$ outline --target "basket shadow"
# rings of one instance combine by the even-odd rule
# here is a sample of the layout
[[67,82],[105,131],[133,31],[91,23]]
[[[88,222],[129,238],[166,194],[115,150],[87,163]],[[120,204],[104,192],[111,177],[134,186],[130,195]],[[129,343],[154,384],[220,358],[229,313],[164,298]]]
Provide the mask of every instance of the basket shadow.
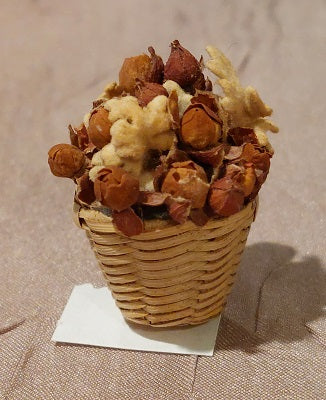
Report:
[[289,246],[273,243],[264,242],[251,245],[246,248],[232,293],[229,297],[227,306],[223,315],[216,344],[216,349],[240,349],[250,352],[257,351],[259,346],[264,343],[274,341],[285,343],[302,340],[309,335],[314,334],[314,329],[310,326],[313,322],[326,315],[325,309],[326,301],[326,270],[322,265],[321,260],[315,256],[309,256],[298,259],[295,249]]

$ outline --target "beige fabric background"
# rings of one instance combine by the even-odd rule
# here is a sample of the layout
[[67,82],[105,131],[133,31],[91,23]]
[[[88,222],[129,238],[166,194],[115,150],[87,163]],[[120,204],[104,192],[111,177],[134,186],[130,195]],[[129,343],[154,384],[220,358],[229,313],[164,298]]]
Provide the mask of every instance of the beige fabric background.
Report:
[[[325,309],[326,303],[325,230],[325,138],[326,2],[321,0],[279,1],[156,0],[80,1],[11,0],[1,2],[0,25],[1,126],[0,285],[0,400],[151,399],[155,400],[224,399],[326,399],[326,331]],[[74,227],[71,217],[73,186],[71,182],[54,178],[48,171],[46,152],[51,145],[67,140],[67,123],[78,123],[106,82],[116,78],[124,57],[138,54],[152,44],[165,59],[169,52],[169,43],[176,37],[199,57],[208,43],[218,46],[228,55],[239,69],[242,81],[258,88],[262,96],[275,110],[274,117],[282,132],[271,139],[276,151],[268,181],[262,191],[259,215],[252,229],[236,283],[223,317],[213,358],[146,353],[67,345],[56,345],[50,341],[54,328],[74,285],[89,282],[101,287],[104,282],[83,232]]]

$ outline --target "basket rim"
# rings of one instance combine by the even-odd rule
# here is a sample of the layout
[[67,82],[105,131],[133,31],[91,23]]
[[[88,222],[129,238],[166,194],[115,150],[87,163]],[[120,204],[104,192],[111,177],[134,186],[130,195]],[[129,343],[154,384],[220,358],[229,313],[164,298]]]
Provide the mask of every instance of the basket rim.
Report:
[[[171,220],[167,220],[167,225],[162,225],[162,220],[158,219],[153,219],[149,221],[157,221],[158,223],[156,229],[146,230],[146,224],[145,227],[145,231],[138,235],[132,236],[132,238],[146,239],[147,236],[151,236],[155,232],[163,231],[167,233],[169,231],[176,233],[181,233],[192,230],[207,229],[218,228],[222,226],[233,225],[247,216],[249,212],[253,212],[254,216],[253,221],[254,221],[257,213],[259,201],[258,196],[250,202],[240,211],[228,217],[218,218],[212,218],[203,226],[198,226],[188,219],[184,224],[176,224]],[[88,208],[78,203],[74,198],[73,209],[73,218],[76,225],[80,228],[87,229],[89,224],[102,224],[110,228],[110,233],[115,233],[119,235],[131,239],[115,228],[111,217],[104,214],[100,211]]]

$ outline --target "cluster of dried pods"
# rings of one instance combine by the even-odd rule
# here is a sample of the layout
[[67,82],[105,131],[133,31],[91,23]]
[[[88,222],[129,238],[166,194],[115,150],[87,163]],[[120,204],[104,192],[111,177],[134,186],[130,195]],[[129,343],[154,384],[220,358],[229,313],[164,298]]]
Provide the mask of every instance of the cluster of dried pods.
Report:
[[202,60],[198,60],[176,40],[171,45],[171,53],[165,65],[151,46],[149,50],[150,56],[144,54],[125,59],[119,74],[119,84],[112,89],[111,97],[135,96],[140,106],[144,107],[157,96],[170,96],[162,84],[168,80],[174,81],[187,93],[192,94],[191,103],[181,116],[179,112],[177,92],[173,91],[170,97],[175,100],[171,102],[172,128],[175,133],[175,140],[170,150],[161,152],[155,151],[149,152],[145,162],[149,165],[153,178],[153,190],[141,190],[138,177],[118,166],[106,166],[99,170],[95,179],[91,180],[89,174],[92,156],[111,141],[109,111],[102,107],[103,99],[94,102],[87,127],[83,124],[76,129],[69,125],[71,144],[58,144],[49,150],[49,167],[55,176],[73,178],[77,185],[76,198],[82,205],[100,209],[104,207],[110,209],[114,224],[120,231],[129,236],[141,233],[144,229],[144,218],[170,218],[181,225],[189,218],[198,225],[203,225],[212,217],[227,217],[238,212],[249,202],[255,198],[268,173],[272,151],[259,144],[254,129],[245,127],[228,127],[227,118],[219,103],[219,97],[212,92],[212,82],[202,74]]

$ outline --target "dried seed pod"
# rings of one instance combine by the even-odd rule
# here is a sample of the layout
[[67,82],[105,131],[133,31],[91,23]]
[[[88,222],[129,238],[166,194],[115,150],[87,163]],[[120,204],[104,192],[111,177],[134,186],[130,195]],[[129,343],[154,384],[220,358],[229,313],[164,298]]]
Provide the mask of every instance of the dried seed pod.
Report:
[[119,73],[119,84],[127,93],[134,94],[136,83],[136,78],[147,82],[150,75],[151,67],[151,61],[149,56],[145,54],[142,54],[137,56],[128,58],[125,59],[123,64]]
[[119,73],[119,85],[128,93],[133,95],[135,91],[136,83],[137,79],[145,82],[149,82],[162,83],[163,79],[163,73],[164,65],[162,59],[157,55],[152,47],[148,47],[151,57],[145,54],[142,54],[134,57],[126,58],[123,64]]
[[145,106],[152,100],[157,96],[162,95],[168,97],[169,95],[165,88],[161,85],[157,83],[150,82],[146,82],[138,81],[137,84],[135,91],[135,97],[137,97],[139,105],[143,107]]
[[226,177],[228,177],[241,186],[244,193],[245,197],[247,197],[252,193],[256,183],[256,177],[254,168],[252,163],[245,163],[244,165],[228,164],[226,167]]
[[99,201],[105,206],[117,211],[121,211],[136,203],[139,195],[139,181],[121,168],[114,166],[101,169],[98,173],[94,183],[94,190],[96,198]]
[[109,112],[102,107],[101,108],[95,109],[92,113],[89,120],[88,134],[91,141],[98,149],[102,148],[111,141],[111,136],[110,131],[112,124],[109,119]]
[[191,53],[183,47],[180,44],[178,40],[174,40],[171,44],[171,53],[166,63],[164,70],[164,80],[172,80],[178,83],[182,87],[184,88],[192,86],[202,75],[201,70],[201,65]]
[[208,196],[208,202],[210,207],[214,213],[220,216],[227,217],[234,214],[238,212],[242,209],[244,202],[245,197],[241,185],[234,181],[230,177],[226,176],[212,183]]
[[255,168],[268,173],[270,166],[270,158],[271,158],[270,154],[265,151],[258,146],[256,146],[250,143],[248,143],[244,145],[243,150],[241,155],[241,159],[245,162],[249,163],[253,163]]
[[203,168],[191,161],[186,161],[180,162],[173,163],[163,182],[161,190],[164,193],[169,193],[175,197],[180,197],[191,201],[192,208],[202,208],[205,203],[207,194],[209,187],[206,174]]
[[75,146],[68,144],[57,144],[50,149],[48,153],[48,163],[52,173],[56,176],[61,177],[73,178],[82,175],[86,162],[86,158],[84,154],[80,149]]
[[209,108],[202,104],[198,103],[190,106],[185,112],[181,121],[181,129],[180,133],[181,139],[184,143],[198,150],[201,150],[210,146],[216,145],[221,136],[221,125],[217,115],[212,112]]

